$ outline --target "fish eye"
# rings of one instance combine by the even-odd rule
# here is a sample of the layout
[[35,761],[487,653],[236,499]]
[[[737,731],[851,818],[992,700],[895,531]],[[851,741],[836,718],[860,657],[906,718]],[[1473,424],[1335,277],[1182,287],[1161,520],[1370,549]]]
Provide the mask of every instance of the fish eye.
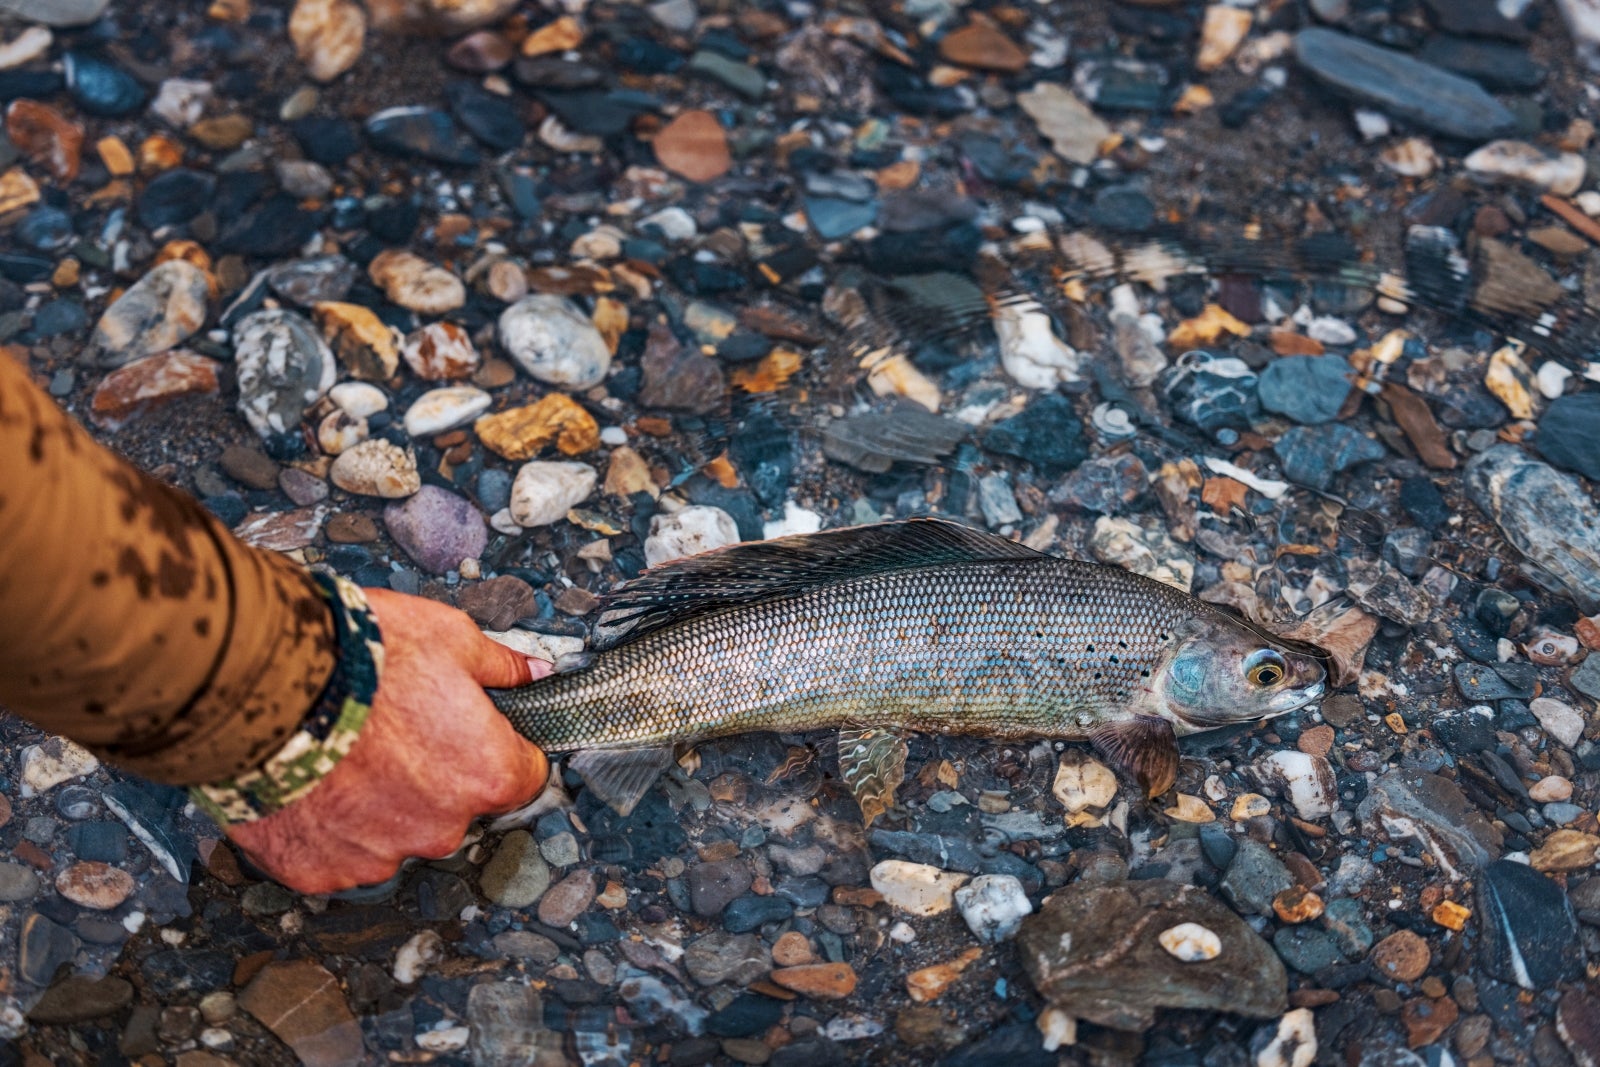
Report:
[[1260,649],[1250,654],[1245,663],[1248,681],[1257,687],[1268,688],[1280,683],[1287,677],[1287,663],[1281,655],[1272,649]]

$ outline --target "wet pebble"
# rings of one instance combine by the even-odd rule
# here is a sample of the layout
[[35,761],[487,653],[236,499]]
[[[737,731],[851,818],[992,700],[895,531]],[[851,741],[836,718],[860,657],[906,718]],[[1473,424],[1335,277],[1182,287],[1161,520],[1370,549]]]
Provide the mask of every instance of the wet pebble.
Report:
[[522,465],[514,479],[509,506],[511,517],[521,527],[534,527],[550,525],[564,519],[568,511],[589,497],[594,491],[598,478],[593,468],[581,463],[534,461]]
[[265,438],[296,431],[305,410],[327,392],[336,381],[336,366],[331,352],[311,324],[293,311],[269,310],[254,313],[241,320],[233,330],[234,356],[239,381],[239,409],[256,432]]
[[442,574],[459,568],[465,560],[475,560],[482,554],[488,542],[488,529],[483,517],[469,500],[435,485],[424,485],[404,501],[388,504],[384,511],[384,524],[391,537],[418,566],[434,574]]
[[611,364],[610,350],[592,321],[564,297],[538,294],[522,298],[502,312],[498,324],[498,335],[502,348],[530,376],[546,383],[572,389],[586,389],[603,380]]
[[497,906],[514,909],[523,909],[537,902],[550,886],[550,870],[537,848],[533,837],[524,830],[512,830],[504,836],[480,874],[478,883],[485,896]]
[[417,493],[422,487],[414,453],[382,438],[360,442],[337,456],[330,468],[329,477],[337,487],[353,494],[390,499],[404,498]]

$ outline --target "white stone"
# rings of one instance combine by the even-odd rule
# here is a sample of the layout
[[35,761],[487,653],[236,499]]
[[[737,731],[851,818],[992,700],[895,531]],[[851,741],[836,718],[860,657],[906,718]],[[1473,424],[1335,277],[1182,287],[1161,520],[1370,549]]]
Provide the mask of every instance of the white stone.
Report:
[[820,514],[801,507],[793,501],[785,501],[783,519],[767,521],[763,525],[763,538],[768,539],[791,535],[815,533],[821,529],[822,518]]
[[0,0],[0,14],[11,15],[26,21],[37,22],[56,27],[81,26],[94,22],[101,16],[109,5],[109,0]]
[[1313,1013],[1310,1008],[1298,1008],[1290,1011],[1281,1018],[1274,1036],[1254,1057],[1254,1067],[1310,1067],[1315,1060],[1318,1049]]
[[1051,792],[1069,814],[1076,814],[1091,808],[1107,808],[1116,796],[1118,784],[1114,773],[1103,764],[1076,751],[1070,751],[1062,754]]
[[337,372],[336,361],[330,349],[312,325],[297,313],[280,308],[255,312],[241,320],[233,329],[234,355],[239,387],[239,408],[253,428],[263,437],[295,431],[306,409],[317,402],[335,383]]
[[1392,128],[1388,117],[1380,112],[1365,108],[1354,109],[1353,117],[1356,123],[1358,132],[1365,141],[1372,141],[1388,136]]
[[430,390],[417,399],[406,412],[404,422],[406,432],[414,438],[432,436],[465,424],[484,412],[492,405],[492,397],[486,391],[472,386],[451,386]]
[[874,866],[870,873],[870,883],[890,906],[911,914],[925,917],[941,914],[951,909],[955,890],[967,882],[971,876],[961,873],[945,871],[933,866],[899,860],[885,860]]
[[676,559],[697,554],[739,542],[740,538],[736,524],[731,516],[720,508],[702,505],[686,507],[675,513],[659,513],[652,519],[650,533],[644,544],[645,561],[651,567]]
[[955,903],[968,927],[981,942],[994,944],[1008,940],[1015,935],[1025,917],[1033,912],[1032,906],[1018,878],[1008,874],[983,874],[954,892]]
[[549,525],[564,519],[568,511],[592,494],[598,481],[596,471],[585,464],[574,462],[533,461],[522,465],[514,480],[509,510],[514,520],[521,528]]
[[1158,940],[1163,949],[1182,962],[1196,962],[1214,959],[1221,955],[1222,947],[1219,936],[1208,928],[1197,923],[1185,922],[1163,930],[1158,936]]
[[22,751],[21,760],[23,785],[34,793],[41,793],[69,780],[86,776],[99,768],[99,761],[93,754],[73,742],[61,737],[53,737],[42,743],[28,746]]
[[1051,1007],[1042,1012],[1036,1020],[1036,1025],[1040,1032],[1043,1050],[1053,1052],[1065,1046],[1075,1045],[1077,1033],[1076,1029],[1077,1019],[1058,1008]]
[[408,497],[420,490],[421,482],[413,453],[386,440],[377,439],[361,442],[338,456],[330,469],[330,478],[336,486],[350,493],[390,499]]
[[621,255],[624,242],[628,236],[613,226],[603,225],[576,238],[569,249],[572,258],[580,260],[600,260],[615,259]]
[[155,97],[149,106],[150,112],[175,128],[185,130],[199,120],[214,92],[213,84],[202,80],[179,78],[168,78],[162,82]]
[[1330,316],[1318,316],[1313,318],[1307,327],[1307,336],[1326,345],[1343,346],[1354,344],[1357,339],[1356,331],[1351,325],[1343,320]]
[[396,982],[404,986],[412,985],[444,958],[445,952],[443,938],[434,930],[423,930],[414,935],[398,949],[392,975]]
[[48,53],[53,41],[53,33],[45,26],[30,26],[11,40],[0,46],[0,70],[7,70],[22,66]]
[[322,164],[307,160],[279,160],[275,167],[280,187],[290,195],[303,199],[321,199],[331,192],[335,183],[333,176]]
[[692,216],[684,208],[673,206],[661,210],[643,218],[639,222],[641,228],[645,226],[655,226],[666,240],[676,242],[687,240],[695,236],[697,232],[697,226]]
[[1007,374],[1025,388],[1037,390],[1051,390],[1062,384],[1080,382],[1083,356],[1053,334],[1050,317],[1036,307],[1025,305],[1004,305],[994,311],[993,322],[1000,348],[1001,362]]
[[899,943],[908,944],[914,942],[917,938],[917,934],[914,928],[902,920],[894,923],[888,933],[889,938]]
[[1481,177],[1511,179],[1563,196],[1569,196],[1581,189],[1586,171],[1586,163],[1580,154],[1569,152],[1554,152],[1525,142],[1510,140],[1497,140],[1484,145],[1467,156],[1463,164],[1468,171]]
[[1538,697],[1529,702],[1529,709],[1547,733],[1569,749],[1575,747],[1582,735],[1585,724],[1582,714],[1566,703],[1549,697]]
[[367,418],[387,409],[389,402],[385,393],[375,386],[362,382],[345,382],[332,387],[327,395],[339,407],[353,416]]
[[466,1047],[470,1038],[470,1028],[466,1026],[452,1026],[428,1031],[417,1034],[415,1038],[418,1047],[429,1052],[449,1052],[458,1051]]
[[1040,134],[1050,141],[1055,152],[1069,162],[1083,166],[1093,163],[1099,155],[1100,147],[1111,135],[1112,129],[1064,85],[1051,82],[1039,82],[1031,89],[1017,96],[1017,103],[1037,124]]
[[353,416],[341,408],[336,408],[325,416],[318,425],[317,432],[318,445],[324,453],[330,456],[337,456],[369,438],[370,434],[368,423],[364,417]]
[[401,345],[400,354],[406,363],[418,377],[426,381],[453,380],[468,378],[478,369],[481,359],[467,331],[458,325],[447,322],[433,322],[408,334]]
[[1586,190],[1579,193],[1574,197],[1574,201],[1580,209],[1591,218],[1600,217],[1600,191],[1592,190]]
[[1566,382],[1572,377],[1572,370],[1552,360],[1541,364],[1536,375],[1536,383],[1541,393],[1545,398],[1554,400],[1564,394]]
[[1419,178],[1428,176],[1438,167],[1439,159],[1431,144],[1425,139],[1418,137],[1410,137],[1390,146],[1380,154],[1381,161],[1388,169],[1401,176]]
[[592,321],[566,298],[548,294],[526,296],[502,312],[498,325],[499,340],[508,355],[534,379],[576,390],[587,389],[602,381],[610,367],[611,353],[604,339]]
[[426,315],[441,315],[464,306],[466,299],[466,290],[463,282],[450,271],[408,251],[389,248],[376,256],[368,265],[368,276],[383,289],[390,300],[401,307]]
[[1091,534],[1090,549],[1095,559],[1103,563],[1113,564],[1188,592],[1192,585],[1195,565],[1192,556],[1163,530],[1147,530],[1127,519],[1119,517],[1099,516]]
[[1262,780],[1276,785],[1292,803],[1302,819],[1313,820],[1327,817],[1337,806],[1337,782],[1330,764],[1323,757],[1292,750],[1271,752],[1255,762],[1255,770]]

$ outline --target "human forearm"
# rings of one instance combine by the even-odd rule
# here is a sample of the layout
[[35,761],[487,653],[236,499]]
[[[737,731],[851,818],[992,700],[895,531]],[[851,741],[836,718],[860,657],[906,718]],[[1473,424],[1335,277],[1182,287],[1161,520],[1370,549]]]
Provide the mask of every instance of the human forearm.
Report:
[[308,576],[285,559],[239,543],[193,499],[150,478],[94,441],[39,390],[15,361],[0,355],[0,704],[137,772],[178,785],[217,781],[258,765],[297,727],[332,672],[335,652],[329,609]]

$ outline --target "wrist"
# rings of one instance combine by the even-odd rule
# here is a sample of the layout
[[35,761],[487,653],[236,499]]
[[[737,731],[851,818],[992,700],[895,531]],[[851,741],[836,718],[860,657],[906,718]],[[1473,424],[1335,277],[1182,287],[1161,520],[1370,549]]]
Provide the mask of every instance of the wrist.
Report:
[[368,718],[383,665],[383,645],[376,617],[360,587],[329,573],[312,573],[312,578],[331,614],[337,647],[334,669],[321,693],[293,733],[258,767],[225,780],[190,788],[192,801],[220,824],[249,822],[269,815],[308,794],[351,750]]

